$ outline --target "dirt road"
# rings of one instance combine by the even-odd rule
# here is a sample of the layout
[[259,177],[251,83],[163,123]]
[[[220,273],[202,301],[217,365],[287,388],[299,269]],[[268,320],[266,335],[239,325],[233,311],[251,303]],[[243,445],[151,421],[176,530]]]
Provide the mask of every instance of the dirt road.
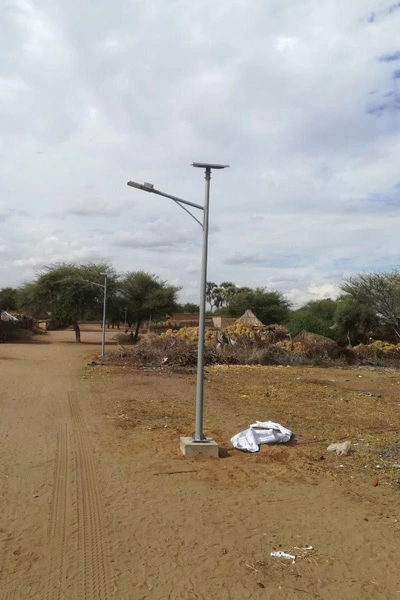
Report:
[[[292,405],[288,427],[294,423],[308,446],[263,448],[256,456],[230,451],[228,439],[250,420],[273,417],[260,412],[266,398],[248,398],[245,392],[256,375],[236,380],[233,372],[210,371],[206,388],[208,400],[206,430],[223,444],[223,459],[186,461],[179,453],[179,434],[188,435],[193,418],[194,376],[152,373],[86,366],[100,343],[100,330],[85,331],[81,339],[97,344],[72,344],[73,332],[53,332],[31,344],[0,345],[0,493],[1,513],[0,536],[0,600],[164,600],[272,598],[400,599],[400,579],[397,566],[400,534],[399,493],[392,477],[381,477],[378,488],[371,487],[372,473],[361,472],[362,458],[324,456],[324,461],[318,460],[327,442],[310,433],[299,399]],[[387,408],[374,408],[370,397],[361,398],[378,412],[381,427],[388,412],[395,409],[400,385],[395,375],[390,382],[374,373],[364,377],[368,390],[383,389]],[[331,381],[333,370],[308,370],[304,389],[323,389],[314,378]],[[334,372],[338,387],[360,386],[357,372]],[[292,550],[298,555],[296,564],[270,557],[271,550]],[[261,388],[277,389],[281,371],[270,369]],[[400,425],[390,412],[394,443]],[[332,421],[338,422],[343,412],[331,409]],[[312,544],[313,552],[293,549]],[[342,399],[344,412],[350,405]]]

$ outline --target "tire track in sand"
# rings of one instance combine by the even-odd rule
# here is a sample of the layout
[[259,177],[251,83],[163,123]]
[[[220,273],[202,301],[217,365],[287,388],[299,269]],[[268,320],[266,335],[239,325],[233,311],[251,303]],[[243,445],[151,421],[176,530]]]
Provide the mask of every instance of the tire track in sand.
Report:
[[67,530],[70,525],[70,518],[71,506],[67,495],[70,487],[71,479],[71,468],[69,452],[69,438],[68,425],[65,423],[60,425],[58,440],[54,478],[53,494],[49,534],[50,542],[50,565],[45,598],[47,600],[61,600],[65,586],[66,572],[65,562],[66,556],[66,547]]
[[86,429],[78,402],[77,394],[73,392],[68,393],[72,420],[74,427],[76,439],[76,457],[77,479],[78,513],[79,542],[83,572],[82,577],[82,600],[110,600],[110,583],[104,536],[103,509],[96,476],[93,458],[93,454]]
[[15,591],[7,591],[9,592],[4,592],[0,594],[0,600],[19,600],[19,597]]

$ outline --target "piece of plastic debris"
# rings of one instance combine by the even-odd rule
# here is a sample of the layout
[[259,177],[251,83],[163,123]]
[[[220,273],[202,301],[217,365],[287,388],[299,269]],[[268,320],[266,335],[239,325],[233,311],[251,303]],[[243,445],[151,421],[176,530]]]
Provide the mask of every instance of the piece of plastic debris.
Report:
[[313,546],[309,545],[305,545],[307,546],[300,547],[294,546],[294,549],[297,550],[309,551],[314,550]]
[[291,438],[292,432],[278,423],[270,421],[258,421],[250,425],[250,428],[239,433],[232,437],[231,440],[232,445],[237,449],[249,452],[258,452],[260,444],[279,443],[288,442]]
[[335,468],[344,468],[344,466],[342,463],[341,465],[339,465]]
[[328,445],[327,451],[330,452],[336,451],[337,455],[342,456],[342,455],[346,455],[349,453],[351,445],[351,441],[344,441],[346,442],[338,443],[334,443],[329,446]]
[[270,554],[271,557],[282,558],[286,559],[287,560],[291,560],[293,565],[296,561],[296,556],[282,551],[272,551]]
[[400,468],[400,464],[396,463],[394,463],[393,466],[393,468]]

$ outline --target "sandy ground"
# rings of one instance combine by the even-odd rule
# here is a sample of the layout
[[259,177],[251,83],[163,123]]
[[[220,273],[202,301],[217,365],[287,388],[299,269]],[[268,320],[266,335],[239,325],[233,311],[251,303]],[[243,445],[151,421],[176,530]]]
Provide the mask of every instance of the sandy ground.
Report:
[[[179,453],[179,436],[193,432],[195,376],[108,366],[88,366],[98,349],[101,330],[88,327],[80,346],[73,343],[73,331],[53,332],[29,344],[0,344],[0,503],[0,600],[106,600],[270,599],[400,599],[398,556],[400,533],[400,468],[393,466],[400,463],[400,373],[388,370],[261,367],[215,367],[206,371],[205,431],[221,444],[221,459],[184,459]],[[229,438],[255,420],[273,419],[294,430],[297,442],[289,445],[265,446],[254,456],[231,448]],[[345,458],[326,453],[327,444],[347,439],[353,442],[352,453]],[[293,551],[297,556],[296,564],[269,556],[272,550]],[[312,552],[298,549],[311,544]]]

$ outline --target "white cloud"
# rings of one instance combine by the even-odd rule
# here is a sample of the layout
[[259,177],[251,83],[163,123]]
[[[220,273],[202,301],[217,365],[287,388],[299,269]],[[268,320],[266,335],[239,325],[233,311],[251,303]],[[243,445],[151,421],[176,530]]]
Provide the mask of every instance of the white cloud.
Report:
[[278,52],[281,52],[287,50],[291,50],[295,49],[298,44],[298,41],[294,38],[287,37],[283,36],[279,36],[276,40],[275,43],[275,47]]
[[296,303],[336,293],[342,275],[359,270],[391,268],[399,263],[397,233],[399,225],[400,95],[396,71],[400,70],[399,11],[391,2],[368,7],[360,0],[322,3],[315,0],[270,0],[222,0],[218,3],[154,0],[150,3],[125,0],[57,3],[13,0],[6,5],[0,25],[0,143],[2,204],[0,215],[0,285],[16,284],[33,274],[38,266],[57,260],[112,260],[118,269],[144,268],[184,287],[181,297],[197,301],[201,229],[167,200],[127,188],[127,179],[152,182],[160,189],[198,203],[203,197],[203,175],[189,166],[195,159],[229,163],[231,169],[213,173],[211,192],[210,280],[282,289]]

